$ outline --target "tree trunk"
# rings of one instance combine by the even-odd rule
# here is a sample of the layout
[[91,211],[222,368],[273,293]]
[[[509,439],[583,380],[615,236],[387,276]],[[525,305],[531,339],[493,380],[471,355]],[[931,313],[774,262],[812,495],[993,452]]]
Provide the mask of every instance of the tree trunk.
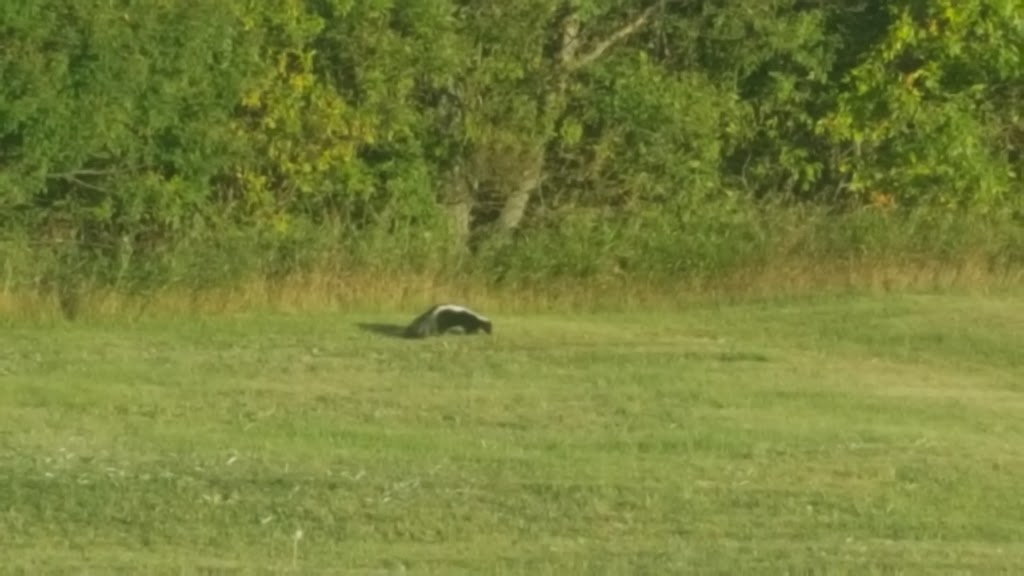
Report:
[[471,216],[472,202],[467,198],[448,203],[447,208],[450,234],[452,234],[452,244],[456,251],[462,251],[468,246],[471,232]]
[[519,227],[525,215],[528,205],[536,190],[540,187],[545,165],[545,150],[542,148],[529,155],[526,165],[521,172],[518,181],[513,184],[503,205],[498,221],[498,228],[500,233],[510,233]]
[[535,149],[530,152],[516,182],[511,184],[498,221],[498,229],[501,234],[508,234],[519,227],[524,217],[530,201],[539,187],[544,176],[548,141],[558,120],[564,112],[566,95],[568,88],[568,76],[570,67],[576,56],[580,31],[579,0],[567,0],[563,6],[563,16],[559,26],[559,35],[553,71],[555,78],[550,93],[540,95],[539,108],[539,123],[542,136]]
[[464,252],[469,248],[472,229],[472,212],[474,195],[474,187],[470,177],[462,168],[462,164],[458,162],[448,171],[444,183],[443,198],[448,217],[449,232],[452,236],[452,250],[457,254]]
[[528,205],[544,179],[547,148],[567,107],[570,76],[573,72],[599,59],[607,50],[643,28],[662,4],[662,0],[653,3],[639,15],[612,34],[594,45],[585,53],[580,53],[581,39],[580,0],[566,0],[563,6],[563,15],[559,25],[559,34],[553,69],[554,82],[549,93],[540,95],[539,110],[539,124],[541,136],[534,152],[530,153],[517,181],[511,184],[498,221],[498,232],[508,234],[520,226],[525,215]]

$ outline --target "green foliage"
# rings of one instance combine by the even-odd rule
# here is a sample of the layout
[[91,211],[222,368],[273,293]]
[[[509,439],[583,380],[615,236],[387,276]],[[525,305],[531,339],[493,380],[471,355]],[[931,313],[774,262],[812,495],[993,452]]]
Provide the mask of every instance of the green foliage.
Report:
[[[196,219],[211,211],[211,181],[231,163],[239,146],[228,129],[239,86],[251,70],[236,49],[243,36],[228,6],[220,3],[167,2],[121,6],[107,2],[50,0],[4,3],[0,17],[6,49],[0,59],[0,139],[4,144],[0,165],[5,175],[0,193],[5,232],[33,245],[38,264],[32,276],[41,287],[55,290],[68,313],[73,315],[81,283],[128,284],[145,278],[161,246],[186,238]],[[166,284],[168,276],[149,278]]]
[[1020,198],[1020,127],[1021,119],[1020,83],[1024,75],[1024,23],[1021,18],[1024,6],[1019,0],[932,0],[928,2],[889,2],[891,23],[883,41],[866,52],[865,60],[850,74],[850,88],[840,97],[837,109],[821,125],[834,141],[852,145],[839,168],[849,179],[850,190],[865,199],[881,193],[909,206],[928,205],[969,209],[994,209]]
[[570,110],[563,121],[556,166],[549,185],[542,195],[544,205],[551,208],[600,207],[625,208],[683,203],[714,202],[714,195],[720,191],[721,126],[736,119],[737,109],[729,94],[717,89],[704,74],[668,74],[644,53],[637,51],[613,58],[587,75],[570,104]]
[[[908,0],[848,5],[754,0],[680,3],[633,0],[426,1],[274,0],[269,2],[170,0],[148,3],[54,0],[12,0],[0,6],[0,238],[9,281],[75,294],[83,283],[144,291],[185,281],[197,287],[246,275],[284,276],[314,267],[477,272],[491,278],[624,274],[704,276],[762,261],[789,238],[791,229],[775,222],[797,218],[807,200],[828,214],[855,208],[835,229],[857,220],[864,204],[929,220],[948,210],[985,215],[988,229],[1008,230],[1024,209],[1024,128],[1021,120],[1024,31],[1021,0]],[[896,226],[877,228],[876,245],[903,245]],[[222,261],[216,272],[200,273],[203,262]]]
[[827,151],[814,133],[814,121],[835,95],[833,76],[837,50],[842,41],[830,28],[830,17],[844,9],[840,6],[809,8],[797,1],[765,2],[758,0],[734,0],[729,2],[703,2],[697,14],[664,25],[666,35],[662,65],[677,71],[700,70],[721,87],[722,99],[733,101],[738,110],[721,125],[716,138],[722,151],[724,164],[718,168],[724,180],[760,197],[815,198],[826,186]]

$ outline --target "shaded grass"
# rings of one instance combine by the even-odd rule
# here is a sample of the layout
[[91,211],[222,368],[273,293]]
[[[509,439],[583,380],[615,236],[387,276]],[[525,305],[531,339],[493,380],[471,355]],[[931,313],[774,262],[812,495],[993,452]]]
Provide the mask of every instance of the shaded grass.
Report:
[[411,342],[360,329],[360,325],[402,325],[403,314],[241,314],[210,318],[97,319],[79,324],[7,322],[0,336],[0,530],[5,570],[158,573],[301,571],[305,573],[803,573],[1020,573],[1024,568],[1024,418],[1024,306],[1011,296],[888,296],[705,305],[668,313],[568,315],[489,312],[496,320],[495,335]]

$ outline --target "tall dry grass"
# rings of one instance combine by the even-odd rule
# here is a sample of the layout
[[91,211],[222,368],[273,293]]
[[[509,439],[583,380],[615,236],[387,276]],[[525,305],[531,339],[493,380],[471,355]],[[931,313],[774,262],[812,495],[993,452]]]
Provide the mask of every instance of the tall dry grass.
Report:
[[[85,288],[80,295],[74,320],[122,317],[235,314],[251,312],[313,313],[326,311],[412,313],[434,303],[452,301],[506,313],[623,311],[658,310],[724,301],[850,294],[883,294],[894,292],[966,291],[983,293],[1013,291],[1024,287],[1024,269],[993,270],[982,257],[953,263],[945,261],[879,262],[819,262],[796,258],[767,265],[740,269],[712,279],[649,280],[609,277],[573,281],[564,279],[547,282],[513,282],[497,285],[478,278],[455,279],[423,274],[399,274],[338,273],[326,269],[304,272],[273,280],[254,278],[233,285],[196,290],[168,287],[143,295],[131,295],[110,287]],[[10,290],[0,293],[0,315],[11,318],[55,321],[66,316],[56,295]]]
[[990,220],[921,213],[901,216],[878,210],[837,216],[824,210],[772,207],[716,212],[712,205],[705,216],[688,218],[685,227],[659,226],[658,216],[644,215],[643,235],[624,235],[614,220],[596,218],[582,226],[536,230],[512,245],[452,260],[430,246],[409,242],[409,235],[391,242],[384,236],[372,245],[361,238],[353,245],[331,231],[310,230],[307,237],[286,238],[280,247],[264,237],[251,242],[241,234],[233,241],[194,242],[154,256],[112,264],[83,257],[48,257],[44,247],[0,243],[4,275],[0,287],[0,316],[42,319],[233,313],[252,311],[391,311],[409,314],[438,301],[459,301],[490,310],[580,312],[669,308],[710,301],[864,292],[917,291],[1005,291],[1024,287],[1024,227],[1012,219]]

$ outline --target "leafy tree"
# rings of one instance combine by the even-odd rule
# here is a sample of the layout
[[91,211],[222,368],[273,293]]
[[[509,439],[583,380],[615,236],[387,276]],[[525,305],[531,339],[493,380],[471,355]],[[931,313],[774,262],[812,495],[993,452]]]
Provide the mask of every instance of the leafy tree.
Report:
[[1018,0],[910,0],[886,3],[890,24],[884,38],[871,49],[849,77],[850,86],[840,99],[837,110],[822,123],[822,130],[838,145],[849,149],[840,166],[852,193],[863,200],[885,197],[909,206],[922,205],[980,209],[994,208],[1013,200],[1013,190],[1020,191],[1021,80],[1024,75],[1024,19],[1024,5]]

